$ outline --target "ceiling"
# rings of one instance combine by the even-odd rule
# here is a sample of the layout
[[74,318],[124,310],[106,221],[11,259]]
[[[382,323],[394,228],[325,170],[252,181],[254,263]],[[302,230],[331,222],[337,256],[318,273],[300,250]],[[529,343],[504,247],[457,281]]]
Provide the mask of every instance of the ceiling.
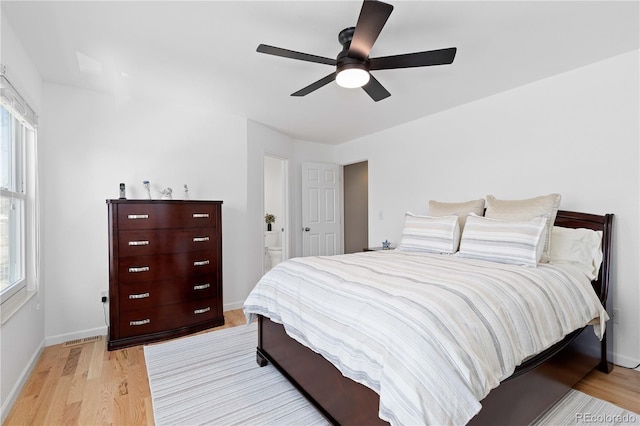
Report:
[[156,99],[245,116],[297,139],[332,144],[347,141],[639,48],[639,1],[389,1],[395,8],[372,50],[373,57],[453,47],[459,48],[453,65],[372,72],[392,95],[376,104],[360,89],[344,89],[332,83],[302,98],[288,95],[333,72],[332,66],[293,60],[256,53],[256,47],[261,43],[332,58],[340,51],[337,32],[356,23],[362,3],[356,1],[42,1],[2,1],[0,7],[45,81],[107,92],[124,102],[132,98]]

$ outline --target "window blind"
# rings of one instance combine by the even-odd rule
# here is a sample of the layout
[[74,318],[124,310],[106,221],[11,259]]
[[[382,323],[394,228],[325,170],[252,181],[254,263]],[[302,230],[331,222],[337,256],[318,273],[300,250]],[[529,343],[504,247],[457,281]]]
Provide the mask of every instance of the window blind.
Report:
[[38,124],[38,117],[36,113],[20,95],[18,92],[5,76],[6,67],[0,64],[0,101],[4,107],[11,111],[11,112],[27,126],[33,129],[37,128]]

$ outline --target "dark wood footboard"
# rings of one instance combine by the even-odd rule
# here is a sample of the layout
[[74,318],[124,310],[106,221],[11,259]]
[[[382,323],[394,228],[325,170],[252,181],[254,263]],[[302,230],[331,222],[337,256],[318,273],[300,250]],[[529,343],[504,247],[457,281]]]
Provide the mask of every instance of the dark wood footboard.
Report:
[[573,333],[560,343],[554,346],[539,361],[531,360],[518,367],[512,376],[503,381],[497,388],[493,389],[485,399],[481,401],[482,409],[469,423],[469,425],[528,425],[557,402],[577,383],[600,363],[599,342],[589,326]]
[[[610,323],[605,337],[600,343],[589,326],[573,332],[562,341],[525,362],[482,401],[483,409],[468,423],[474,425],[520,425],[529,424],[566,394],[568,390],[594,368],[609,372],[612,368],[607,358],[607,342],[611,342],[612,327]],[[270,362],[309,399],[331,423],[345,425],[374,425],[387,423],[378,418],[379,396],[372,390],[345,377],[329,362],[319,355],[288,336],[283,326],[263,317],[259,317],[259,341],[257,353],[259,363]],[[613,215],[602,216],[579,213],[560,211],[556,222],[558,226],[595,229],[603,232],[603,262],[598,279],[593,282],[594,289],[605,306],[609,289],[609,277],[611,250],[611,236]]]
[[259,331],[261,346],[257,349],[259,354],[270,362],[333,424],[349,425],[367,425],[386,424],[378,417],[379,395],[372,390],[345,377],[329,362],[320,355],[307,348],[288,336],[282,325],[273,322],[267,318],[259,316]]
[[[519,367],[514,374],[495,389],[481,402],[483,407],[479,414],[470,421],[469,425],[494,425],[498,424],[521,425],[529,424],[547,409],[553,405],[574,385],[600,363],[599,353],[593,353],[593,345],[599,348],[599,341],[588,327],[573,333],[545,353],[546,359],[533,359]],[[287,336],[283,326],[263,317],[259,317],[259,328],[262,344],[258,349],[258,358],[271,362],[332,424],[349,425],[365,425],[387,424],[378,417],[379,397],[374,391],[345,377],[329,362],[320,355]],[[584,343],[584,339],[591,340],[590,345]]]

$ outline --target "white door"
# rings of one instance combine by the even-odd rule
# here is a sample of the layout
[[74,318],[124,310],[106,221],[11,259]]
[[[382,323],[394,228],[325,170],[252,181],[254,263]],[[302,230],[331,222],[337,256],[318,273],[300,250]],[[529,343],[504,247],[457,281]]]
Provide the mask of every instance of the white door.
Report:
[[340,254],[340,227],[339,166],[335,164],[313,163],[302,163],[302,214],[303,256],[330,255]]

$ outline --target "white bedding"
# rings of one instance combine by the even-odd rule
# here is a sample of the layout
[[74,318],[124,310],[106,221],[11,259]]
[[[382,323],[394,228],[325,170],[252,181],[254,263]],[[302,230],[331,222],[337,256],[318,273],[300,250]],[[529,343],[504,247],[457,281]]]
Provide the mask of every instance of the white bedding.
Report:
[[283,324],[291,337],[324,356],[346,376],[376,391],[380,396],[380,417],[392,424],[465,424],[481,409],[480,401],[526,358],[539,352],[595,319],[594,331],[600,337],[608,317],[584,274],[570,265],[542,265],[532,268],[434,254],[403,252],[393,250],[326,257],[295,258],[280,264],[263,277],[245,301],[244,310],[249,323],[259,314]]

